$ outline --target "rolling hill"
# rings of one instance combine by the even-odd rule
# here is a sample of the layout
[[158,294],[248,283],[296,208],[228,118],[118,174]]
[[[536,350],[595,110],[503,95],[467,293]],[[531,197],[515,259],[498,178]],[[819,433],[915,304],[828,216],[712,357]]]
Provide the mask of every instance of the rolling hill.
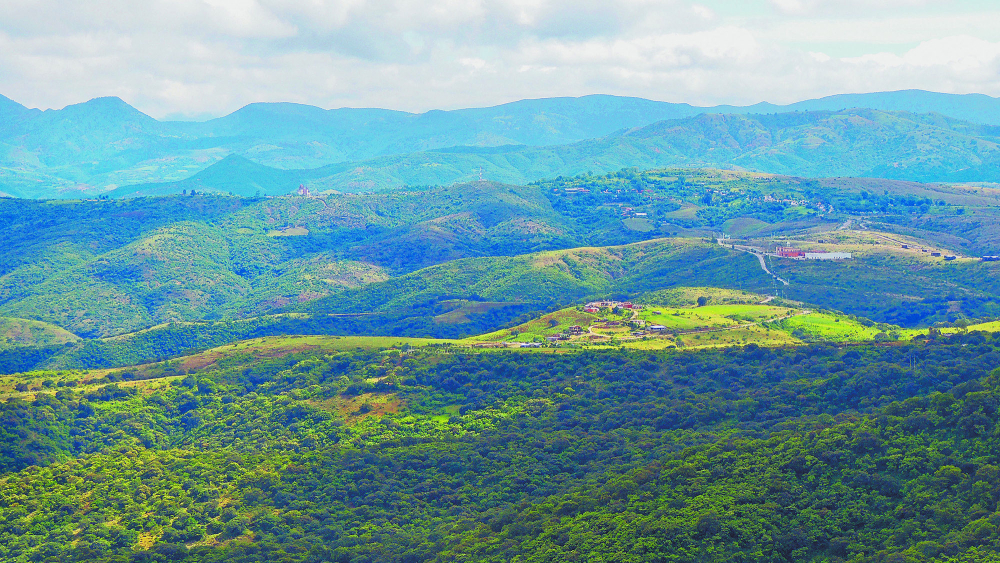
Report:
[[[380,318],[346,318],[319,325],[299,322],[298,332],[464,336],[509,322],[521,315],[605,292],[628,294],[685,283],[774,291],[766,277],[760,287],[754,259],[691,243],[716,231],[738,236],[791,236],[807,242],[852,226],[909,236],[921,244],[965,255],[997,253],[998,192],[977,188],[884,180],[810,179],[710,170],[672,169],[546,180],[526,187],[475,181],[443,188],[376,193],[252,198],[202,194],[103,201],[0,200],[0,233],[7,244],[0,252],[0,315],[50,322],[87,338],[110,336],[173,322],[232,320],[284,312],[379,313]],[[795,299],[906,326],[995,314],[991,264],[962,261],[944,268],[904,256],[887,258],[888,248],[861,244],[858,237],[843,239],[844,247],[871,258],[844,266],[814,264],[782,273],[796,282],[788,291]],[[581,267],[535,268],[540,253],[594,247],[590,255],[573,258]],[[676,245],[677,255],[621,251],[622,245],[658,239],[666,250]],[[432,319],[448,313],[463,319],[470,310],[475,323],[446,326]],[[721,257],[735,255],[742,265],[736,277]],[[871,298],[860,302],[853,298],[860,291]]]

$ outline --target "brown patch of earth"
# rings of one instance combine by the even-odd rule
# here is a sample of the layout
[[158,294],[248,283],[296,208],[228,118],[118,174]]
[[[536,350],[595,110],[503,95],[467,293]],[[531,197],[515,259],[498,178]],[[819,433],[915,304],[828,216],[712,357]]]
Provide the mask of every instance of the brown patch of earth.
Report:
[[353,397],[340,396],[323,400],[310,399],[305,402],[311,406],[325,411],[338,413],[349,426],[355,425],[371,417],[378,417],[399,412],[404,405],[403,401],[393,394],[366,393]]

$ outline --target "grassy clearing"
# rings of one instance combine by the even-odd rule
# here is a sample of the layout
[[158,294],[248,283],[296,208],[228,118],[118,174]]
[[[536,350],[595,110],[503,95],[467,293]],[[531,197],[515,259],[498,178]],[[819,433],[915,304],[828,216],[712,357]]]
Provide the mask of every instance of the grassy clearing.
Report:
[[[1000,321],[993,321],[991,322],[981,323],[968,326],[966,330],[969,332],[976,332],[976,331],[992,333],[993,332],[1000,332]],[[963,329],[956,327],[948,327],[941,329],[941,332],[945,334],[953,334],[963,332]],[[921,331],[922,333],[926,333],[928,331]]]
[[628,229],[632,231],[647,232],[654,230],[653,226],[648,219],[642,218],[630,218],[622,220],[623,225]]
[[780,306],[762,305],[711,305],[695,308],[673,308],[651,305],[638,313],[638,318],[650,324],[657,324],[665,326],[670,330],[695,330],[701,328],[713,328],[743,324],[750,322],[760,322],[787,316],[796,313],[795,309]]
[[884,332],[876,326],[867,326],[844,316],[822,313],[810,313],[789,318],[780,323],[781,328],[792,334],[803,338],[816,339],[838,342],[854,342],[875,340],[876,336]]
[[303,227],[288,227],[286,228],[277,230],[273,230],[267,233],[267,236],[274,237],[303,236],[309,235],[309,230]]
[[574,307],[547,314],[515,327],[468,338],[465,342],[530,342],[549,335],[561,333],[571,326],[579,326],[586,327],[597,322],[601,318],[607,318],[597,314],[586,313]]
[[[643,342],[640,347],[670,347],[674,344],[650,344],[655,341],[667,342],[678,334],[725,331],[734,331],[758,323],[779,320],[801,312],[797,309],[776,305],[746,304],[708,305],[701,307],[670,307],[646,303],[641,311],[626,310],[616,313],[605,310],[598,313],[587,313],[576,307],[553,312],[518,326],[466,339],[465,342],[474,344],[543,342],[548,337],[563,335],[559,345],[617,346],[622,344]],[[746,335],[738,333],[734,336],[714,336],[707,345],[730,345],[743,342],[746,338],[759,339],[759,334]],[[572,326],[582,327],[582,333],[569,334],[568,329]],[[650,332],[649,327],[657,325],[665,327],[662,332]],[[782,343],[793,341],[792,337],[780,337]]]
[[80,337],[56,325],[40,321],[7,317],[0,317],[0,350],[7,347],[59,345],[78,342]]
[[696,333],[680,336],[675,340],[680,348],[689,349],[716,348],[748,345],[752,343],[760,346],[785,346],[801,344],[802,342],[784,331],[770,329],[759,326],[747,326],[733,329],[701,333]]
[[395,394],[377,393],[365,393],[355,396],[342,396],[321,400],[310,399],[305,401],[310,406],[330,412],[334,412],[341,416],[347,425],[352,426],[372,417],[380,417],[384,415],[397,413],[403,408],[404,404]]

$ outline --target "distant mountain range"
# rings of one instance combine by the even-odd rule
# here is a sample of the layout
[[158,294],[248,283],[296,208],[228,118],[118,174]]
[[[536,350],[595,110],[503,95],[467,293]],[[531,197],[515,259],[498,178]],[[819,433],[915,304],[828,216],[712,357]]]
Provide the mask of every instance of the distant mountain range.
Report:
[[[520,101],[493,107],[416,114],[380,109],[325,109],[289,103],[252,104],[224,117],[204,122],[159,122],[116,98],[100,98],[58,110],[29,109],[0,95],[0,192],[17,197],[73,197],[77,195],[167,193],[193,188],[250,193],[284,193],[306,182],[318,189],[369,190],[408,184],[449,183],[478,177],[480,167],[494,181],[521,182],[550,175],[609,170],[629,166],[718,165],[802,175],[866,175],[927,180],[961,179],[994,180],[992,158],[1000,115],[1000,99],[979,95],[955,95],[914,91],[841,95],[787,105],[719,106],[710,108],[605,95]],[[834,155],[839,161],[821,162]]]
[[799,112],[757,115],[702,114],[696,117],[665,121],[595,139],[554,146],[453,147],[302,170],[278,170],[232,155],[181,182],[125,186],[109,193],[114,196],[163,195],[187,190],[275,195],[292,192],[301,183],[316,191],[356,192],[417,185],[443,185],[476,179],[481,173],[486,179],[519,185],[544,178],[616,171],[630,166],[644,169],[671,166],[735,168],[806,177],[871,177],[925,181],[986,181],[1000,178],[1000,133],[995,126],[978,125],[937,115],[854,109],[835,112]]

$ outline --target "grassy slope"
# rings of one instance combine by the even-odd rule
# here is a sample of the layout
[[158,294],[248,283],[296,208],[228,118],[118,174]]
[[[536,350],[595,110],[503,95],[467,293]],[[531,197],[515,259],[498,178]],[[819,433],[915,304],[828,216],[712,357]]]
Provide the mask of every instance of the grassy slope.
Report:
[[[574,307],[548,313],[518,326],[460,340],[385,336],[268,336],[239,341],[163,361],[98,369],[55,367],[0,376],[0,398],[16,397],[29,400],[59,383],[90,392],[107,385],[141,386],[158,385],[188,373],[213,367],[240,365],[305,351],[320,354],[354,350],[403,349],[427,346],[490,353],[492,349],[480,347],[485,343],[516,344],[509,351],[529,353],[539,352],[578,353],[583,350],[624,349],[639,351],[678,348],[689,350],[740,347],[750,344],[765,347],[787,347],[819,342],[858,344],[883,341],[888,331],[891,339],[905,341],[928,336],[928,329],[905,330],[839,314],[807,311],[797,307],[766,304],[750,304],[662,306],[647,302],[639,317],[669,326],[668,335],[627,338],[628,329],[603,330],[598,319],[626,319],[632,315],[591,314]],[[575,339],[539,349],[519,349],[516,343],[539,341],[545,336],[561,333],[571,325],[595,328],[594,333],[616,338],[613,343],[607,339]],[[965,329],[945,328],[943,334],[1000,332],[1000,321],[970,325]],[[714,288],[682,288],[703,293]],[[15,389],[17,383],[28,387],[21,391]],[[740,300],[751,294],[741,294]]]
[[435,266],[380,283],[345,291],[333,297],[319,300],[309,305],[309,309],[316,312],[387,311],[403,308],[415,302],[443,295],[476,297],[480,300],[503,301],[529,301],[547,305],[610,294],[625,294],[683,285],[706,285],[710,281],[720,285],[735,284],[742,278],[749,284],[762,282],[763,275],[749,267],[752,262],[743,255],[693,239],[662,239],[622,246],[549,251],[519,256],[484,259],[465,259]]
[[79,341],[79,337],[58,326],[43,322],[24,319],[5,317],[0,317],[0,349],[13,347],[62,345]]
[[[586,333],[557,342],[555,346],[571,346],[604,347],[608,345],[639,349],[682,347],[690,349],[753,344],[764,346],[795,345],[804,341],[849,342],[867,342],[885,339],[909,339],[920,334],[927,334],[926,330],[906,330],[840,314],[811,311],[792,304],[761,304],[763,295],[750,300],[751,294],[742,294],[732,300],[743,303],[697,306],[692,299],[677,305],[664,305],[653,296],[641,296],[634,301],[645,305],[641,311],[616,313],[588,313],[577,307],[567,308],[547,314],[517,326],[472,337],[464,341],[471,343],[500,343],[545,342],[544,337],[563,334],[570,326],[582,326]],[[642,326],[627,326],[629,321],[666,327],[663,332],[635,336],[630,333]],[[689,295],[710,294],[714,288],[684,288]],[[622,326],[606,327],[604,320],[621,322]],[[987,330],[991,325],[975,325],[968,330]]]

